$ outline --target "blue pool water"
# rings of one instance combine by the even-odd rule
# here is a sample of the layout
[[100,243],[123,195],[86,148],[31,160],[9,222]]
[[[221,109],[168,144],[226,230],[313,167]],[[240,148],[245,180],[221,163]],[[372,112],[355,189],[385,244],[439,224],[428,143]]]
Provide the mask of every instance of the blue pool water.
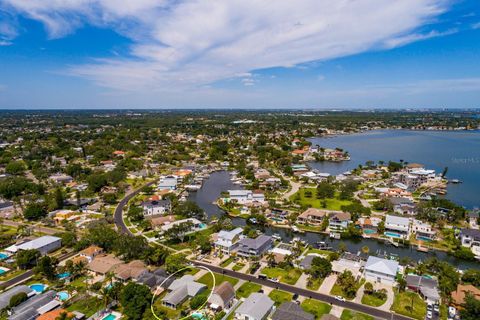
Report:
[[5,273],[7,272],[3,269],[0,269],[0,275],[4,274]]
[[33,284],[29,286],[31,287],[30,288],[38,293],[42,293],[45,289],[45,285],[43,284]]
[[375,230],[369,229],[365,229],[362,231],[366,234],[375,234],[376,232]]
[[57,278],[59,279],[63,279],[68,278],[71,274],[68,272],[63,272],[65,273],[57,274]]
[[417,236],[418,241],[419,240],[426,241],[431,241],[433,240],[427,237],[421,236]]
[[3,260],[8,258],[8,255],[4,253],[0,253],[0,260]]
[[208,319],[201,313],[198,313],[199,312],[195,313],[192,313],[192,318],[200,320],[204,320]]
[[110,313],[110,314],[103,318],[102,320],[115,320],[116,318],[116,316]]
[[62,291],[57,294],[58,298],[62,301],[65,301],[69,299],[70,297],[70,296],[67,291]]
[[201,223],[199,226],[199,228],[204,229],[208,226],[204,223]]
[[395,238],[401,238],[400,234],[392,232],[390,232],[386,231],[388,232],[383,233],[387,236]]

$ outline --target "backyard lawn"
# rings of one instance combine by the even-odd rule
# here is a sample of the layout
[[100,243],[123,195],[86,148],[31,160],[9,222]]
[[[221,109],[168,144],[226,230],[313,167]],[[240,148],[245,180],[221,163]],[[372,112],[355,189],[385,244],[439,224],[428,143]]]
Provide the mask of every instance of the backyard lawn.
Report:
[[237,298],[247,298],[252,293],[257,292],[262,288],[261,285],[249,282],[246,282],[240,286],[236,293],[237,294]]
[[329,304],[321,302],[317,300],[311,299],[305,299],[301,304],[301,306],[306,312],[311,313],[315,315],[316,319],[320,319],[324,314],[328,314],[332,308]]
[[278,306],[282,304],[284,302],[288,302],[292,300],[293,296],[291,293],[275,289],[271,291],[271,292],[269,295],[270,298],[274,301],[276,306]]
[[315,291],[317,291],[323,282],[324,280],[324,278],[322,278],[314,279],[310,277],[307,283],[307,289]]
[[245,267],[245,264],[240,262],[238,263],[237,263],[233,266],[232,270],[235,271],[239,271]]
[[374,320],[374,317],[373,317],[369,315],[357,312],[347,309],[346,309],[342,312],[341,316],[341,320]]
[[95,297],[93,297],[89,296],[89,297],[81,299],[75,302],[66,308],[69,311],[78,311],[84,314],[85,314],[86,319],[87,318],[91,316],[98,311],[104,306],[104,304],[102,300]]
[[390,309],[400,314],[418,319],[424,319],[426,314],[426,304],[423,300],[417,293],[413,292],[400,292],[396,291],[394,301]]
[[222,262],[220,266],[224,268],[231,264],[232,263],[234,259],[233,257],[229,257],[229,258],[223,261]]
[[300,277],[302,273],[302,271],[296,268],[284,269],[276,267],[268,267],[263,269],[262,269],[261,273],[265,275],[270,278],[275,278],[279,279],[280,282],[288,284],[293,285],[297,282]]
[[[220,274],[214,273],[215,279],[215,285],[217,286],[224,282],[224,281],[228,281],[229,282],[234,286],[238,283],[238,279],[227,276]],[[205,284],[210,289],[212,289],[213,285],[213,280],[211,275],[209,271],[199,279],[198,282],[201,283]]]
[[[326,203],[326,207],[321,206],[324,199],[316,199],[316,188],[301,188],[298,192],[290,197],[290,201],[296,202],[302,206],[311,207],[330,210],[341,210],[342,206],[350,205],[352,202],[348,200],[339,200],[339,192],[335,193],[335,198],[331,198],[325,199]],[[311,191],[312,197],[305,197],[305,191]]]

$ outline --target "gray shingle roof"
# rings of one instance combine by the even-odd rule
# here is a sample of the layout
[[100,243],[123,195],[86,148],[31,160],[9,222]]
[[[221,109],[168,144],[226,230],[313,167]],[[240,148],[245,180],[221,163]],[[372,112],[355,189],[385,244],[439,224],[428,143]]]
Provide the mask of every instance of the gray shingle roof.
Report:
[[297,304],[293,302],[285,302],[280,305],[273,315],[271,320],[314,320],[315,316],[312,314],[306,312]]
[[237,308],[236,313],[244,315],[248,315],[250,317],[254,319],[263,319],[271,310],[275,303],[267,296],[263,294],[259,293],[253,293]]

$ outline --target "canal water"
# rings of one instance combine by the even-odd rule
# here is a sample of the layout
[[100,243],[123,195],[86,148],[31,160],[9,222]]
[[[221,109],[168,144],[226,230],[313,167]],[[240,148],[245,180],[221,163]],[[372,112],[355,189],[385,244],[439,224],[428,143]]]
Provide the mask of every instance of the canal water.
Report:
[[326,148],[332,148],[339,147],[349,152],[352,160],[341,162],[309,162],[311,167],[320,171],[336,175],[365,164],[369,160],[377,162],[381,160],[385,162],[402,160],[411,163],[420,163],[431,169],[435,169],[438,173],[442,173],[445,167],[448,167],[447,178],[461,180],[463,184],[449,184],[447,198],[469,209],[480,206],[480,131],[423,131],[401,130],[379,130],[356,134],[339,136],[327,138],[321,137],[308,139],[315,145]]
[[[373,239],[360,239],[360,241],[346,240],[336,240],[328,238],[326,235],[309,232],[302,234],[297,234],[288,229],[271,227],[267,227],[262,230],[267,235],[279,234],[284,242],[291,241],[295,236],[313,245],[318,241],[324,241],[336,251],[342,241],[346,246],[348,251],[355,253],[361,250],[362,246],[368,246],[372,255],[377,252],[391,254],[401,257],[409,257],[416,261],[422,260],[435,255],[438,259],[446,261],[461,269],[466,269],[471,268],[480,269],[480,263],[459,260],[443,252],[433,251],[426,253],[417,251],[413,248],[401,247],[398,248]],[[219,198],[222,191],[241,189],[241,186],[233,184],[230,179],[229,173],[225,171],[218,171],[212,173],[208,179],[204,182],[203,186],[199,191],[190,193],[189,199],[197,203],[206,213],[209,219],[225,214],[214,202]],[[233,218],[232,221],[235,226],[245,226],[245,219],[239,218]]]

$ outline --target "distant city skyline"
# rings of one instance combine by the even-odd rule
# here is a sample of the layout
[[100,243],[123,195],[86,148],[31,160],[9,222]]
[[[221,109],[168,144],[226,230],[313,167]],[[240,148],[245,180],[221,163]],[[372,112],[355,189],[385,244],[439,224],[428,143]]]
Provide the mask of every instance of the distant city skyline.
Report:
[[285,1],[240,1],[106,0],[82,0],[66,1],[44,0],[0,0],[0,108],[4,109],[153,108],[266,108],[320,109],[399,108],[480,108],[480,3],[476,0],[451,1],[445,0],[405,0],[325,1],[319,0]]

